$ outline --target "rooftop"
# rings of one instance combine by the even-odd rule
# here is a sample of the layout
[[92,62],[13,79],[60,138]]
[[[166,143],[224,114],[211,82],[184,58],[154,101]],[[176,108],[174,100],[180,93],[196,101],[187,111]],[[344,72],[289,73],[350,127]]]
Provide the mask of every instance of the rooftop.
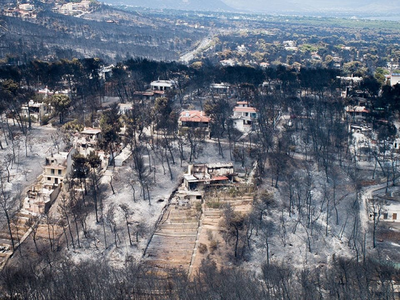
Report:
[[210,122],[210,117],[206,116],[204,112],[202,111],[193,110],[191,111],[182,111],[179,119],[181,122]]
[[346,108],[346,112],[354,112],[367,113],[371,112],[364,106],[347,106]]
[[82,134],[95,135],[101,133],[101,129],[99,128],[95,128],[85,127],[83,131],[80,133]]
[[175,82],[172,80],[156,80],[151,82],[151,86],[156,86],[171,87],[175,85]]
[[256,108],[252,107],[236,107],[232,110],[235,112],[246,112],[255,113],[257,112]]

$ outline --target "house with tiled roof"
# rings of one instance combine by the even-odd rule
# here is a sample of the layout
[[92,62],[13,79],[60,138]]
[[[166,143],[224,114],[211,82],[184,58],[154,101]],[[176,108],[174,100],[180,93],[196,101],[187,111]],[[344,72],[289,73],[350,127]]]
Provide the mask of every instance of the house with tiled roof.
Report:
[[258,113],[256,108],[250,106],[248,102],[246,101],[239,101],[241,102],[237,102],[237,106],[234,107],[233,112],[232,121],[233,119],[233,126],[237,129],[242,132],[248,132],[254,129],[254,125],[258,117]]
[[364,106],[354,105],[356,106],[346,106],[345,109],[346,113],[352,121],[356,121],[365,119],[369,114],[370,113],[369,109],[368,109]]
[[186,111],[182,111],[178,120],[178,124],[180,127],[197,128],[206,128],[209,126],[210,118],[203,111],[193,110],[190,110]]

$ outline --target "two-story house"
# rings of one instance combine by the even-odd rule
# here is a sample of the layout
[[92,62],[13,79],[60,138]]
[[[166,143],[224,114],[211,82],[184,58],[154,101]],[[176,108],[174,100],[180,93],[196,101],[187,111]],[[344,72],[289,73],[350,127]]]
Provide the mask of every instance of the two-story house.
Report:
[[254,125],[258,117],[257,109],[248,105],[250,104],[246,101],[240,101],[242,102],[237,102],[237,106],[234,107],[233,112],[232,121],[233,119],[233,126],[238,130],[245,133],[250,131],[254,129]]
[[70,172],[72,165],[72,156],[75,152],[75,149],[73,149],[69,152],[62,152],[46,157],[42,181],[43,187],[48,188],[55,188],[62,184],[66,176]]

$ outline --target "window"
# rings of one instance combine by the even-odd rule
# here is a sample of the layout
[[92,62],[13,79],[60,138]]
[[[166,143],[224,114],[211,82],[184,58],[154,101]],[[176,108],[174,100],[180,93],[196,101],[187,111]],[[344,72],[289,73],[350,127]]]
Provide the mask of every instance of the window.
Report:
[[51,181],[51,177],[47,177],[47,180],[50,181]]
[[397,213],[393,213],[393,220],[397,220]]
[[386,219],[384,220],[388,219],[388,213],[384,213],[383,215],[383,219]]
[[55,170],[53,169],[51,169],[51,174],[54,175],[55,174]]
[[58,175],[61,175],[62,173],[62,171],[60,170],[58,170]]

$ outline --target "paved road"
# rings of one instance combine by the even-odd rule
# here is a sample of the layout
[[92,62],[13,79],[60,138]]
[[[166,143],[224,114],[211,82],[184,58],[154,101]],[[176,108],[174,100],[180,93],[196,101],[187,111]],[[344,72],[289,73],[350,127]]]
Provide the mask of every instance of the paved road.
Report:
[[198,53],[203,51],[210,46],[213,40],[213,36],[211,35],[209,35],[202,40],[196,48],[189,52],[185,54],[180,57],[179,61],[184,63],[189,64],[190,61],[194,59],[194,56]]

